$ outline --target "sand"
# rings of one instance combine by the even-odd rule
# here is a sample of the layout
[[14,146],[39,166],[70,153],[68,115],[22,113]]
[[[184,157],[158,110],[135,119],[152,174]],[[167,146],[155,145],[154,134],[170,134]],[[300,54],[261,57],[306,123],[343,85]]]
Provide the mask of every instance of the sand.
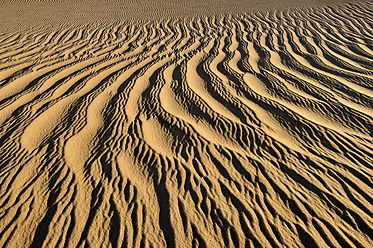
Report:
[[51,1],[23,2],[18,0],[0,2],[0,247],[373,247],[373,3],[369,1],[350,3],[346,1],[252,1],[126,1]]

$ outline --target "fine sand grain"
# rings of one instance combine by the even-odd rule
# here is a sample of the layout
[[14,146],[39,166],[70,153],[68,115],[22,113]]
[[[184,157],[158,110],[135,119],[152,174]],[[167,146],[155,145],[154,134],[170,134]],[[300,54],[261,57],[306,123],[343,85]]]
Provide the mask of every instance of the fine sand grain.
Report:
[[279,1],[274,5],[257,1],[250,10],[247,2],[233,1],[230,7],[209,7],[206,1],[171,2],[146,0],[141,3],[134,0],[124,5],[121,1],[33,2],[9,1],[0,3],[0,153],[0,247],[368,247],[373,247],[373,3],[369,1],[328,6],[326,0],[311,8],[312,1],[304,1],[296,7],[294,1]]

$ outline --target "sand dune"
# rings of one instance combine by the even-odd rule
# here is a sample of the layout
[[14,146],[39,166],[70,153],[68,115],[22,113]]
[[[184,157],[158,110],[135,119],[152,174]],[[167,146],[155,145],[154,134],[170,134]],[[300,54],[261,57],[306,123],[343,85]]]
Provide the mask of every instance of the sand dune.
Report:
[[159,20],[167,18],[174,18],[211,15],[239,14],[248,12],[267,11],[285,10],[291,8],[322,7],[326,5],[334,5],[352,2],[349,0],[265,0],[231,0],[227,1],[223,0],[0,0],[0,30],[16,30],[33,28],[37,26],[54,26],[55,29],[60,29],[62,25],[71,27],[93,22],[99,25],[106,24],[110,25],[114,22],[123,21],[139,23],[145,20]]
[[250,13],[155,19],[143,23],[123,20],[117,22],[65,25],[37,26],[20,31],[5,31],[0,34],[0,247],[373,247],[373,5],[370,1],[336,6]]

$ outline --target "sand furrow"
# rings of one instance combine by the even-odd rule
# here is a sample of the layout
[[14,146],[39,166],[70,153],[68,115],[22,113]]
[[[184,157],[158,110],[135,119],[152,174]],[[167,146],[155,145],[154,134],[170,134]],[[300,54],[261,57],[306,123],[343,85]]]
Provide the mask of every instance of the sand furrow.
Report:
[[[134,11],[135,0],[124,6],[109,1],[91,7],[102,12],[83,11],[64,14],[59,24],[51,12],[46,18],[51,23],[22,29],[11,25],[0,34],[0,247],[321,247],[373,247],[373,85],[373,18],[373,4],[368,1],[334,6],[255,12],[175,17],[178,10],[167,10],[157,2],[157,11],[149,11],[144,2],[140,14],[159,18],[137,21],[123,10]],[[61,3],[24,1],[25,6],[32,6],[42,12]],[[92,14],[108,17],[105,21],[87,22]],[[18,6],[25,20],[31,20],[32,14]],[[202,3],[192,1],[191,5],[196,12]],[[17,1],[9,1],[8,7],[15,8]],[[86,2],[69,3],[79,8]],[[8,23],[6,14],[0,20]],[[161,3],[168,7],[175,3]]]

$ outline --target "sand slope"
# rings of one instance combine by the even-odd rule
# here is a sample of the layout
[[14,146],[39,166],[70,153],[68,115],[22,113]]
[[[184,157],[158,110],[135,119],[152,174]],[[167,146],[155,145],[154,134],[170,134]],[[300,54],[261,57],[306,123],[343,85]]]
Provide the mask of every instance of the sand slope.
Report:
[[36,27],[25,32],[4,32],[0,34],[0,247],[362,247],[373,247],[373,3],[368,3],[289,11],[276,11],[253,14],[178,18],[172,18],[140,24],[117,22],[106,25],[84,25],[62,28]]
[[74,25],[95,22],[100,25],[124,20],[134,22],[145,20],[163,19],[172,17],[177,18],[189,16],[212,15],[238,14],[250,12],[277,10],[291,8],[320,7],[327,5],[333,5],[352,2],[351,0],[242,0],[136,0],[0,0],[0,31],[4,29],[8,30],[30,28],[37,26],[53,25],[57,28],[61,25]]

